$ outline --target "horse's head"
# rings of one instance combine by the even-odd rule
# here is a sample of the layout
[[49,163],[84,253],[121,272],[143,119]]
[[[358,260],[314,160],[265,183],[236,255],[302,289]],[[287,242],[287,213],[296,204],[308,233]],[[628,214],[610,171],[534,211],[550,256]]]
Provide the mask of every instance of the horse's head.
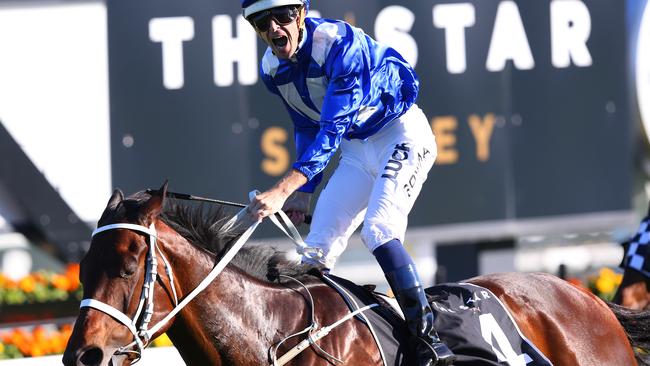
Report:
[[[83,285],[84,300],[63,358],[64,365],[108,365],[116,352],[118,354],[112,361],[121,364],[129,364],[138,355],[123,347],[132,343],[137,338],[134,334],[145,319],[153,314],[147,314],[147,300],[142,300],[146,282],[151,281],[151,267],[155,273],[157,265],[147,267],[149,252],[155,252],[156,228],[157,219],[162,210],[167,188],[166,182],[158,191],[150,194],[139,193],[125,199],[120,190],[115,190],[111,197],[94,233],[89,250],[80,264],[80,279]],[[168,311],[172,305],[172,300],[168,298],[156,303],[156,311],[162,310],[161,305]],[[139,339],[133,348],[137,350],[147,341]],[[126,324],[137,318],[130,327]],[[160,271],[163,277],[165,271]]]

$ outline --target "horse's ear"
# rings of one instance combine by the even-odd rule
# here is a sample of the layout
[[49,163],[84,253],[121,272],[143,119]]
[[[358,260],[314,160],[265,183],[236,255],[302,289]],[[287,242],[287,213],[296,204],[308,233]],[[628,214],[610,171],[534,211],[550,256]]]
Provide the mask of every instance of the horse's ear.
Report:
[[145,218],[147,223],[150,223],[162,212],[165,198],[167,193],[168,180],[165,181],[158,191],[151,191],[151,198],[144,204],[142,213]]
[[116,208],[119,203],[124,200],[124,196],[121,190],[117,189],[115,189],[111,197],[108,202],[107,207],[107,208],[112,210]]
[[99,220],[99,222],[103,222],[111,215],[113,211],[115,211],[120,202],[124,201],[124,196],[121,190],[115,189],[112,194],[108,202],[106,207]]
[[166,179],[163,184],[158,191],[161,195],[162,198],[164,199],[166,196],[168,188],[168,179]]

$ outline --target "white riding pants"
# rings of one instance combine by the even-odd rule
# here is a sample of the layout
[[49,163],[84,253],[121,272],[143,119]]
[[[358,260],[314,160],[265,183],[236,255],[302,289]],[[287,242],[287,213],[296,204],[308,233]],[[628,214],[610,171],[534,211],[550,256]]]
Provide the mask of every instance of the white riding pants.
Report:
[[408,220],[408,216],[434,162],[437,152],[435,139],[427,119],[422,110],[414,104],[404,115],[388,124],[375,134],[365,140],[343,140],[341,144],[341,159],[337,168],[321,194],[316,205],[309,233],[305,241],[309,246],[321,248],[325,255],[323,263],[326,267],[331,269],[346,247],[350,237],[363,221],[361,238],[370,251],[393,239],[398,239],[403,242]]

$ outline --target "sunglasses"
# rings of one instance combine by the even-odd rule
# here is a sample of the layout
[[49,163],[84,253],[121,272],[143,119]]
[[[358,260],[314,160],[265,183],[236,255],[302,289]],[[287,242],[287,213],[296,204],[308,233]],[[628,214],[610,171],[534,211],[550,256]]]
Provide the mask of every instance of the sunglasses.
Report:
[[272,18],[278,25],[285,25],[295,21],[299,14],[299,8],[292,6],[284,6],[267,10],[251,15],[248,19],[251,24],[260,32],[265,32],[269,30]]

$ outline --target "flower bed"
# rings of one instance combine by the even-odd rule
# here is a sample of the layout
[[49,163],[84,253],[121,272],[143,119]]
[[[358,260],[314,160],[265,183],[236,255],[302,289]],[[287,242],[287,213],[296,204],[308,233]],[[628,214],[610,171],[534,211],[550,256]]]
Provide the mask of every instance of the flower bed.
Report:
[[0,359],[6,359],[28,357],[37,357],[46,355],[59,354],[64,352],[67,342],[72,332],[72,325],[66,324],[58,328],[54,328],[43,326],[35,326],[29,331],[22,328],[16,328],[0,335]]
[[590,291],[604,300],[611,302],[617,290],[621,283],[623,275],[609,268],[602,268],[598,273],[587,277],[588,287]]
[[49,271],[41,271],[33,273],[16,281],[0,274],[0,323],[11,323],[75,316],[78,310],[78,305],[82,295],[82,290],[79,280],[79,264],[69,264],[64,273],[60,274]]
[[81,288],[79,280],[79,264],[69,264],[66,268],[65,273],[60,274],[49,271],[42,271],[36,272],[24,277],[18,281],[14,281],[7,277],[0,274],[0,305],[16,305],[49,302],[54,301],[63,301],[72,298],[80,299],[81,295]]
[[[48,355],[62,354],[64,351],[73,329],[72,324],[66,324],[57,328],[49,326],[36,326],[29,330],[22,328],[17,328],[4,332],[0,332],[0,360],[7,359],[30,357],[38,357]],[[151,346],[156,347],[165,347],[173,345],[165,333],[152,342]]]

